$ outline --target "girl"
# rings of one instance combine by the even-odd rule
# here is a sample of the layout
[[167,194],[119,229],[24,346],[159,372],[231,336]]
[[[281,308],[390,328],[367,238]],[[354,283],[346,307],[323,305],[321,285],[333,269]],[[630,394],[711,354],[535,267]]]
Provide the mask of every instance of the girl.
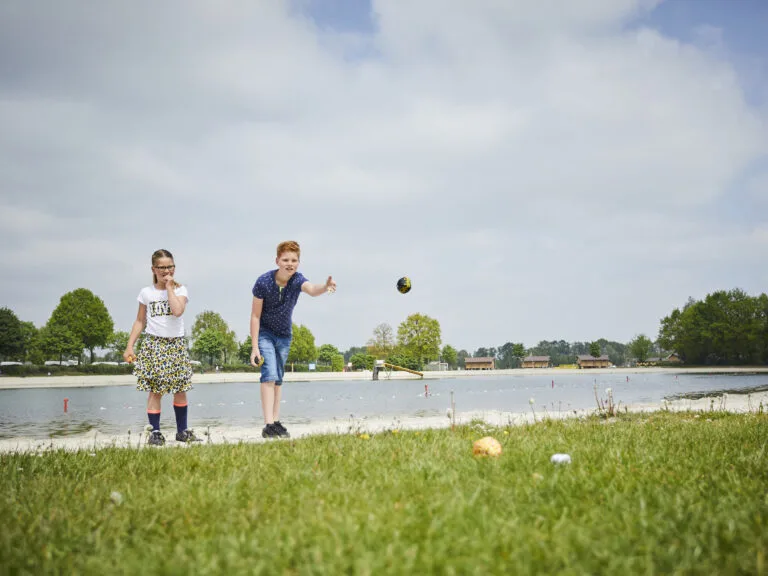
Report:
[[[184,325],[182,317],[188,301],[187,289],[174,280],[175,263],[169,251],[161,249],[152,254],[153,285],[143,288],[138,296],[139,306],[136,320],[133,325],[123,357],[128,362],[135,362],[134,374],[138,377],[137,389],[149,392],[147,407],[148,417],[152,430],[147,444],[162,446],[166,441],[160,430],[161,398],[164,393],[174,393],[173,403],[177,427],[176,440],[182,442],[195,442],[200,441],[187,426],[187,414],[188,406],[186,393],[191,387],[192,368],[184,340]],[[140,334],[146,329],[138,357],[134,353],[133,347]]]

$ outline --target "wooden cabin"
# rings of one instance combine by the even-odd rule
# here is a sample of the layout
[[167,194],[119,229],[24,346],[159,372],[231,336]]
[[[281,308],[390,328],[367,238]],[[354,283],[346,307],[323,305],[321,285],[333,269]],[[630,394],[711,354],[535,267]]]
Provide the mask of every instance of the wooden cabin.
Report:
[[494,358],[490,357],[467,357],[464,361],[466,370],[493,370],[495,367]]
[[596,358],[590,355],[577,355],[577,362],[580,369],[591,368],[607,368],[611,366],[611,361],[607,355],[602,355]]
[[682,363],[682,360],[678,354],[673,352],[670,355],[666,357],[664,361],[670,363]]
[[551,365],[550,360],[550,356],[528,356],[523,359],[522,364],[522,368],[549,368]]

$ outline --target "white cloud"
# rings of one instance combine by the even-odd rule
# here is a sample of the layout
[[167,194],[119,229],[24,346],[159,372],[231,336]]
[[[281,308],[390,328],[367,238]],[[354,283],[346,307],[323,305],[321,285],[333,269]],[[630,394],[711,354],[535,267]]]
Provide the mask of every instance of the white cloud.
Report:
[[[22,4],[0,7],[0,235],[6,246],[0,300],[24,318],[42,325],[62,292],[86,285],[106,300],[119,328],[127,329],[135,313],[135,295],[146,280],[148,255],[161,246],[173,251],[192,295],[188,323],[202,309],[218,310],[243,339],[247,335],[250,288],[257,275],[273,266],[275,244],[290,237],[303,243],[303,270],[313,281],[333,272],[340,289],[333,298],[302,299],[294,320],[310,327],[320,341],[345,347],[364,343],[380,321],[396,325],[412,312],[429,313],[442,322],[445,341],[467,349],[521,340],[530,345],[543,338],[627,340],[640,331],[655,335],[659,318],[690,296],[738,284],[752,293],[764,290],[766,276],[751,264],[764,257],[765,216],[740,224],[717,217],[716,207],[742,192],[761,198],[761,179],[739,188],[749,168],[765,158],[768,143],[765,110],[748,106],[728,51],[683,43],[651,29],[627,26],[656,2],[592,0],[576,4],[516,2],[374,2],[377,32],[372,36],[320,30],[279,3],[231,2],[216,8],[203,0],[181,4],[138,2],[131,10],[88,3],[50,4],[58,17],[42,18]],[[411,275],[415,289],[405,297],[393,289],[398,276]]]

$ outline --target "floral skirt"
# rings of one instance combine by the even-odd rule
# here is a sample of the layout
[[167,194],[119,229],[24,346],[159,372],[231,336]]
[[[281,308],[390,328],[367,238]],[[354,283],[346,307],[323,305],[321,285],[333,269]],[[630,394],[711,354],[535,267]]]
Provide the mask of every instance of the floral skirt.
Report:
[[184,337],[166,338],[145,334],[134,365],[134,375],[138,378],[137,389],[160,394],[186,392],[192,388],[191,381],[193,372]]

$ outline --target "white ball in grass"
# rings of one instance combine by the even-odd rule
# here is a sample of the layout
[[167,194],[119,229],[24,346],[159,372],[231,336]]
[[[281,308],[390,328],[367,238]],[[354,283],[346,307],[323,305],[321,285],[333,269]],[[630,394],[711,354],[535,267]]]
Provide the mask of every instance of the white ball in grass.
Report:
[[570,455],[566,454],[553,454],[550,461],[554,464],[571,464],[571,459]]

